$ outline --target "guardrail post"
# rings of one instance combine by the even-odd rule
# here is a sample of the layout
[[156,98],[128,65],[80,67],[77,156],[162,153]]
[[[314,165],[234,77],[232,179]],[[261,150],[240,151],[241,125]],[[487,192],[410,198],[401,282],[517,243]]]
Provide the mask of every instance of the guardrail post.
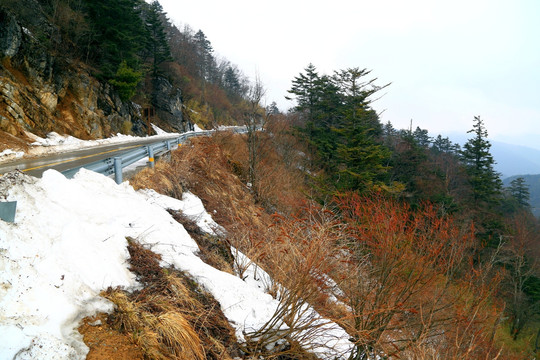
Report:
[[167,140],[166,143],[167,151],[170,151],[171,149],[171,141]]
[[148,155],[149,159],[148,158],[149,166],[149,167],[153,169],[155,167],[154,156],[154,152],[152,146],[147,146]]
[[121,184],[123,179],[122,178],[122,158],[120,157],[114,157],[114,167],[115,181],[117,184]]

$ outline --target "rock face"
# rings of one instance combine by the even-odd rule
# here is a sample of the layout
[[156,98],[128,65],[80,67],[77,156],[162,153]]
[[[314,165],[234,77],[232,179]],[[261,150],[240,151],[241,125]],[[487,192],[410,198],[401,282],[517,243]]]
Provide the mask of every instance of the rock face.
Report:
[[[87,65],[64,56],[60,58],[51,55],[32,32],[19,24],[15,16],[0,6],[0,137],[3,131],[19,138],[24,138],[27,131],[42,137],[52,131],[62,134],[67,134],[83,139],[90,139],[108,137],[117,133],[143,135],[148,133],[148,125],[141,113],[141,106],[129,101],[122,101],[112,86],[107,82],[99,81],[91,75],[91,71]],[[151,120],[165,130],[182,131],[188,128],[183,122],[181,93],[179,89],[175,88],[164,78],[159,78],[154,81],[154,90],[151,98],[158,117]],[[33,25],[46,32],[53,27],[37,9],[36,16],[32,18]],[[34,0],[20,0],[30,5],[39,7],[39,3]],[[59,38],[50,41],[61,41]]]
[[180,132],[192,130],[190,124],[184,121],[182,110],[183,106],[180,89],[173,87],[168,80],[162,77],[158,77],[153,80],[153,84],[152,105],[156,108],[157,117],[154,122],[159,126],[165,129],[169,129]]
[[5,57],[10,57],[14,56],[17,52],[21,43],[22,39],[22,32],[20,27],[17,23],[16,19],[11,14],[4,10],[0,9],[0,24],[3,24],[0,27],[0,56]]
[[[60,60],[51,55],[29,30],[20,26],[14,16],[7,11],[0,8],[0,55],[2,59],[0,66],[0,130],[18,137],[24,137],[26,130],[42,137],[52,130],[61,134],[67,134],[83,139],[102,138],[118,133],[135,134],[144,133],[140,113],[134,104],[121,101],[119,97],[108,83],[101,82],[91,76],[88,68],[83,64],[64,59]],[[46,27],[46,19],[33,19]]]

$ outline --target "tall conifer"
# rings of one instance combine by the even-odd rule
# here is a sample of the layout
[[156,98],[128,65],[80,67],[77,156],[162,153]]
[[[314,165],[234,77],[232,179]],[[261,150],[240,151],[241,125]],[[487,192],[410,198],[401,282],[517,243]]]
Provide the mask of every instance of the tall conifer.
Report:
[[494,170],[495,161],[490,152],[491,144],[487,138],[488,134],[486,129],[484,123],[479,116],[475,116],[473,127],[468,133],[472,133],[473,137],[466,142],[461,153],[461,159],[466,168],[472,190],[473,199],[477,206],[488,205],[493,205],[498,203],[501,194],[502,182],[500,179],[500,174]]

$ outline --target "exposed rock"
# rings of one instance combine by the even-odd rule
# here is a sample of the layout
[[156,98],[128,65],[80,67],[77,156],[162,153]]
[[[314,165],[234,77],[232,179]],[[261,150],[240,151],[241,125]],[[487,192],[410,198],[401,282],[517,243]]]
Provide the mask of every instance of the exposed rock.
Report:
[[[25,139],[27,131],[42,137],[51,132],[70,135],[83,139],[103,138],[119,133],[141,135],[147,134],[149,127],[141,112],[141,106],[128,101],[122,101],[115,90],[108,82],[96,80],[88,66],[63,55],[56,58],[51,49],[60,44],[59,32],[47,19],[39,1],[35,0],[11,0],[0,6],[0,131]],[[182,131],[190,130],[182,115],[182,93],[165,78],[159,77],[153,80],[151,100],[157,116],[150,120],[166,131]]]
[[[21,27],[11,13],[0,9],[0,49],[3,59],[0,65],[0,130],[13,135],[23,138],[26,130],[42,137],[52,131],[62,134],[68,134],[82,139],[101,138],[121,133],[142,135],[146,132],[139,109],[130,102],[122,102],[115,90],[108,83],[99,81],[91,75],[90,69],[85,65],[65,58],[57,59],[33,35],[30,30],[21,31]],[[38,25],[43,29],[43,33],[49,33],[52,27],[45,19],[36,17],[29,26],[35,29]],[[36,0],[23,0],[27,3],[40,7]]]
[[175,87],[166,79],[162,77],[158,77],[153,80],[152,104],[156,109],[156,111],[158,118],[153,121],[160,127],[166,130],[172,130],[181,132],[188,131],[188,124],[185,123],[182,113],[182,106],[183,106],[180,89]]
[[21,44],[22,38],[22,34],[21,29],[16,20],[12,15],[5,10],[0,8],[0,53],[1,57],[11,57],[15,55],[18,51]]

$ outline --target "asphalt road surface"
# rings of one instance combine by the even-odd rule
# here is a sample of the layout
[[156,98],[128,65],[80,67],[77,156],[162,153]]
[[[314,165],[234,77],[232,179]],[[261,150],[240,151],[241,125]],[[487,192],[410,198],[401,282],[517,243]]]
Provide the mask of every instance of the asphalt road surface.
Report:
[[[166,140],[164,138],[156,139],[154,138],[120,144],[106,145],[83,149],[72,150],[65,152],[47,155],[42,157],[17,159],[13,161],[4,163],[0,163],[0,174],[2,174],[17,169],[29,175],[36,177],[41,177],[42,173],[49,169],[54,169],[60,172],[87,164],[96,161],[112,157],[117,156],[123,152],[128,151],[137,147],[162,140]],[[178,134],[170,138],[172,139],[178,137]]]

